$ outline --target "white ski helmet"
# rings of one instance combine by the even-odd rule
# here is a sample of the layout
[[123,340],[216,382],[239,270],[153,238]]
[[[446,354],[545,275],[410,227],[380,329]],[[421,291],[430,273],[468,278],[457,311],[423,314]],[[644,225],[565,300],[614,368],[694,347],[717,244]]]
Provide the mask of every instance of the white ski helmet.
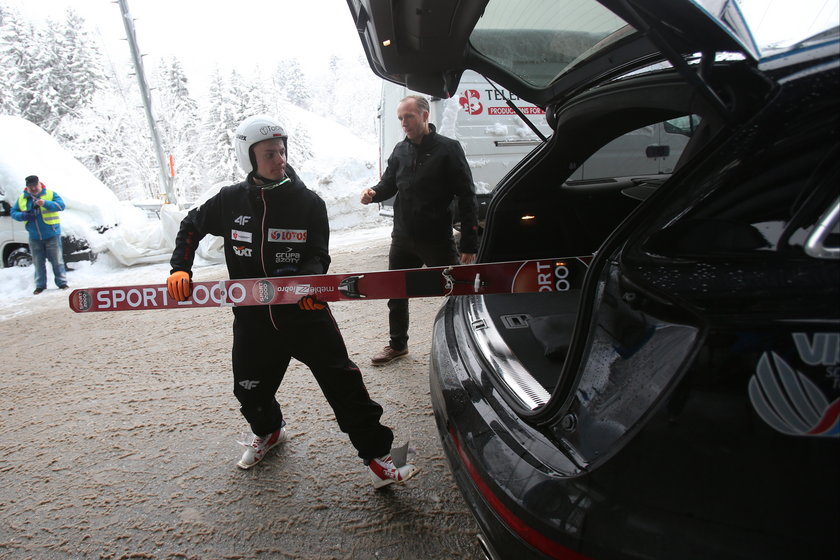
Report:
[[256,171],[255,161],[251,147],[255,144],[264,140],[276,138],[282,138],[284,145],[287,145],[288,136],[279,121],[267,115],[257,115],[245,119],[237,128],[235,134],[235,152],[239,165],[247,175]]

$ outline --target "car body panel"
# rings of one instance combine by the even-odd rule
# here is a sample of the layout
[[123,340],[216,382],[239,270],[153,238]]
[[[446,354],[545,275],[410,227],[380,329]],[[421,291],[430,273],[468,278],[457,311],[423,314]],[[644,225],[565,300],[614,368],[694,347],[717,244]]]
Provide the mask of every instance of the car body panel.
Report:
[[[566,6],[572,13],[582,5],[602,18],[612,11],[619,17],[645,32],[640,33],[613,25],[609,30],[618,32],[618,39],[604,37],[606,46],[591,52],[582,42],[574,54],[561,54],[564,59],[570,57],[587,63],[569,68],[556,67],[562,77],[552,84],[530,85],[515,73],[515,66],[504,67],[471,45],[471,34],[482,25],[494,26],[493,20],[510,18],[503,3],[491,3],[481,0],[454,3],[438,0],[403,2],[347,0],[372,70],[382,78],[434,96],[450,97],[455,94],[463,69],[471,68],[512,90],[529,102],[542,105],[551,97],[556,98],[564,91],[576,90],[587,83],[628,72],[636,66],[705,50],[740,52],[755,59],[759,51],[735,2],[717,0],[701,2],[691,0],[602,0],[603,8],[596,2],[560,2],[558,17],[563,18]],[[517,10],[516,20],[544,25],[547,11],[558,4],[545,0],[530,3],[527,9],[511,5],[510,9]],[[578,18],[581,32],[589,32],[585,18]],[[487,12],[487,5],[503,5],[503,10]],[[663,56],[662,49],[670,51]]]
[[[594,254],[580,290],[523,296],[480,295],[448,299],[435,320],[430,358],[430,393],[441,442],[460,490],[478,522],[488,558],[739,559],[834,558],[840,546],[840,479],[835,475],[840,459],[840,153],[840,39],[836,30],[759,61],[735,2],[603,1],[640,33],[612,26],[597,50],[579,52],[566,70],[550,70],[543,81],[468,43],[484,5],[463,4],[465,19],[451,25],[448,56],[423,48],[421,25],[401,58],[402,32],[411,25],[394,21],[390,3],[377,3],[373,12],[353,10],[365,43],[382,13],[390,14],[396,53],[369,51],[372,68],[387,79],[417,84],[427,93],[451,91],[464,67],[486,75],[528,101],[544,107],[554,134],[526,157],[500,182],[490,202],[478,257],[481,262]],[[682,155],[660,179],[619,173],[593,181],[568,180],[604,145],[640,127],[694,117]],[[437,6],[433,2],[401,5],[395,17],[410,20]],[[533,54],[550,44],[541,39],[528,45]],[[552,7],[573,7],[581,2],[555,2]]]
[[[529,418],[498,377],[492,376],[475,348],[465,302],[451,299],[439,313],[435,326],[430,374],[436,421],[452,470],[496,557],[557,558],[581,556],[595,558],[832,558],[840,544],[835,528],[840,521],[840,484],[835,473],[840,457],[840,293],[840,262],[782,248],[804,246],[808,232],[836,202],[838,97],[828,94],[840,86],[834,42],[826,60],[790,73],[787,67],[777,67],[778,86],[755,117],[655,191],[618,231],[598,248],[577,317],[578,355],[570,346],[551,401]],[[752,229],[734,230],[723,221],[705,222],[707,214],[733,220],[738,204],[752,209],[748,192],[771,194],[776,182],[761,183],[754,169],[767,169],[767,177],[803,177],[797,184],[811,193],[787,222],[777,226],[760,204],[755,208],[762,218]],[[511,236],[510,227],[492,223],[502,211],[491,207],[488,256],[494,256],[493,228]],[[775,143],[769,131],[799,131],[784,143]],[[783,155],[788,153],[794,161],[773,171]],[[793,100],[811,98],[813,107],[796,106]],[[789,52],[788,60],[807,60]],[[708,172],[724,165],[723,173]]]

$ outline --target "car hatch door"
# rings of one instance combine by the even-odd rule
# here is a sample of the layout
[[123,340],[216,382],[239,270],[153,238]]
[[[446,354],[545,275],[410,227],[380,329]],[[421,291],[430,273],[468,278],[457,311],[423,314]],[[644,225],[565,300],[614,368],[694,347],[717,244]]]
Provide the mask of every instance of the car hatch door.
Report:
[[445,98],[455,95],[462,72],[470,67],[527,100],[543,107],[549,100],[566,97],[570,92],[662,60],[680,65],[684,58],[697,53],[739,52],[749,59],[757,59],[759,51],[735,0],[488,0],[346,0],[372,70],[381,77],[427,94]]

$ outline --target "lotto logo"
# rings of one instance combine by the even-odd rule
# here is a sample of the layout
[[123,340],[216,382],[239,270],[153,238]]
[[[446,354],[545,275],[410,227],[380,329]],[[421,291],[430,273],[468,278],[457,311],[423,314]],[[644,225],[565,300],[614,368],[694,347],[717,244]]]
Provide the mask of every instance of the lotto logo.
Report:
[[299,243],[305,243],[307,240],[307,236],[308,230],[294,229],[282,229],[270,228],[268,231],[268,240],[272,242]]

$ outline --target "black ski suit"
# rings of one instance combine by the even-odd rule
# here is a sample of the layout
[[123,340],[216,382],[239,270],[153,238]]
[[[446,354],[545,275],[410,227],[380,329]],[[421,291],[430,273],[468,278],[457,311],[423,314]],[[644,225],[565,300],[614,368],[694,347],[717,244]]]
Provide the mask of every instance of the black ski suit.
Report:
[[[294,305],[234,307],[232,364],[234,380],[234,393],[240,404],[240,409],[255,435],[266,436],[286,423],[275,396],[292,357],[309,366],[333,410],[341,430],[347,434],[362,459],[367,460],[390,453],[393,431],[380,423],[383,408],[370,398],[358,367],[350,360],[342,336],[328,307],[319,311],[305,311]],[[226,263],[231,279],[327,273],[330,260],[328,252],[329,226],[325,203],[317,194],[307,188],[288,165],[285,170],[292,182],[269,190],[246,182],[225,187],[199,207],[191,210],[182,221],[171,261],[172,271],[191,271],[198,244],[206,234],[223,237]]]

